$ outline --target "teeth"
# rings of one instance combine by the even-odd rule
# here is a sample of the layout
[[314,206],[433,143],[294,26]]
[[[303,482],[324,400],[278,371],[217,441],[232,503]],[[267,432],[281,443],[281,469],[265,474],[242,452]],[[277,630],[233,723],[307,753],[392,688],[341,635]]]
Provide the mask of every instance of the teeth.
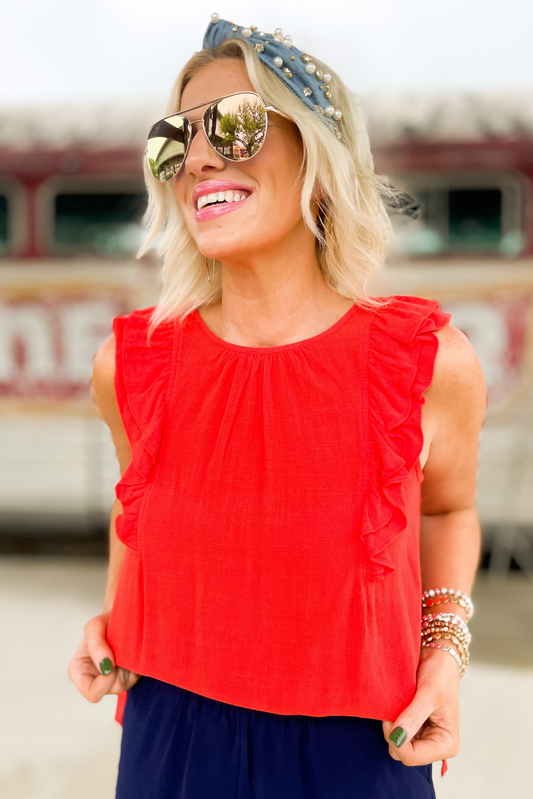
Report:
[[219,192],[201,196],[197,202],[197,209],[199,210],[209,204],[227,202],[229,203],[236,202],[249,196],[247,193],[243,192],[239,193],[231,191],[227,191],[225,192]]

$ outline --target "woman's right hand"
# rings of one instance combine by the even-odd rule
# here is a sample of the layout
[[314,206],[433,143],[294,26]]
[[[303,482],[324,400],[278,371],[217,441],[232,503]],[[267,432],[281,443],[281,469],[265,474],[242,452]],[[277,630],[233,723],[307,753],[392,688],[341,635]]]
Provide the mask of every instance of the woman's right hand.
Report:
[[113,653],[106,639],[106,631],[111,610],[108,610],[91,619],[84,627],[84,636],[68,668],[68,675],[83,696],[91,703],[97,703],[105,694],[118,694],[132,687],[141,676],[125,668],[115,666]]

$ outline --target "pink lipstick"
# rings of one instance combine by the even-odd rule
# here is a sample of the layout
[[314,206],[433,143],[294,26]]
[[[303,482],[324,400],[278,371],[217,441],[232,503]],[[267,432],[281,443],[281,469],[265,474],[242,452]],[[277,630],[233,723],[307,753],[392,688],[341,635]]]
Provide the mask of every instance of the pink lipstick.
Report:
[[[217,218],[232,211],[238,209],[249,199],[253,192],[247,185],[231,181],[212,180],[203,181],[195,187],[192,196],[192,201],[196,209],[196,220],[199,222]],[[216,201],[219,195],[228,195],[229,199],[224,200],[220,196],[220,202]],[[247,194],[236,201],[233,199],[233,195],[239,195]],[[206,206],[207,196],[210,196],[210,205]]]
[[229,203],[224,202],[219,204],[206,207],[196,211],[196,219],[198,222],[210,220],[231,212],[240,208],[251,197],[247,197],[238,201]]

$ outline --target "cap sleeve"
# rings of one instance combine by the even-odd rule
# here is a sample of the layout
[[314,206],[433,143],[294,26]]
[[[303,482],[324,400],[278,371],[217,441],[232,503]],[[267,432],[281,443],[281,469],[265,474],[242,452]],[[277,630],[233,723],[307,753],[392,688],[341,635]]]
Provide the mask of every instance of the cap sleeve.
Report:
[[148,331],[154,308],[136,310],[128,316],[117,317],[113,321],[113,330],[116,342],[115,390],[120,414],[131,446],[132,460],[116,487],[116,495],[123,507],[123,512],[116,520],[116,532],[119,539],[125,544],[137,551],[137,527],[140,508],[159,449],[165,420],[166,396],[171,374],[174,339],[174,325],[166,324],[156,327],[148,338]]
[[389,305],[374,312],[369,335],[369,417],[370,439],[370,484],[363,511],[363,535],[368,555],[367,576],[373,580],[383,580],[395,569],[389,550],[390,544],[407,526],[403,485],[420,456],[423,445],[421,421],[422,417],[423,394],[431,384],[438,345],[434,332],[449,323],[451,315],[440,310],[437,302],[416,297],[396,296]]

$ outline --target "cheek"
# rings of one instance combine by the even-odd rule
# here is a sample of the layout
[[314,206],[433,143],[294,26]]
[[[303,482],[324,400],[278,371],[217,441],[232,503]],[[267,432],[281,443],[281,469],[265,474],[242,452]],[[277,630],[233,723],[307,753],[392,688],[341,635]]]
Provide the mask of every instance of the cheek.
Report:
[[261,188],[261,194],[266,203],[266,211],[269,216],[281,217],[288,216],[292,222],[295,216],[301,216],[301,201],[303,180],[299,175],[299,168],[300,164],[299,153],[296,152],[285,157],[285,152],[282,157],[269,155],[261,165],[261,169],[257,173],[256,178]]
[[299,166],[300,162],[297,159],[298,154],[294,153],[295,158],[290,158],[286,160],[279,161],[272,167],[273,179],[273,186],[274,196],[273,201],[279,213],[288,213],[293,217],[295,213],[301,215],[301,202],[303,183],[302,179],[299,175]]
[[177,178],[172,183],[172,189],[174,197],[178,205],[183,211],[185,208],[185,190]]

